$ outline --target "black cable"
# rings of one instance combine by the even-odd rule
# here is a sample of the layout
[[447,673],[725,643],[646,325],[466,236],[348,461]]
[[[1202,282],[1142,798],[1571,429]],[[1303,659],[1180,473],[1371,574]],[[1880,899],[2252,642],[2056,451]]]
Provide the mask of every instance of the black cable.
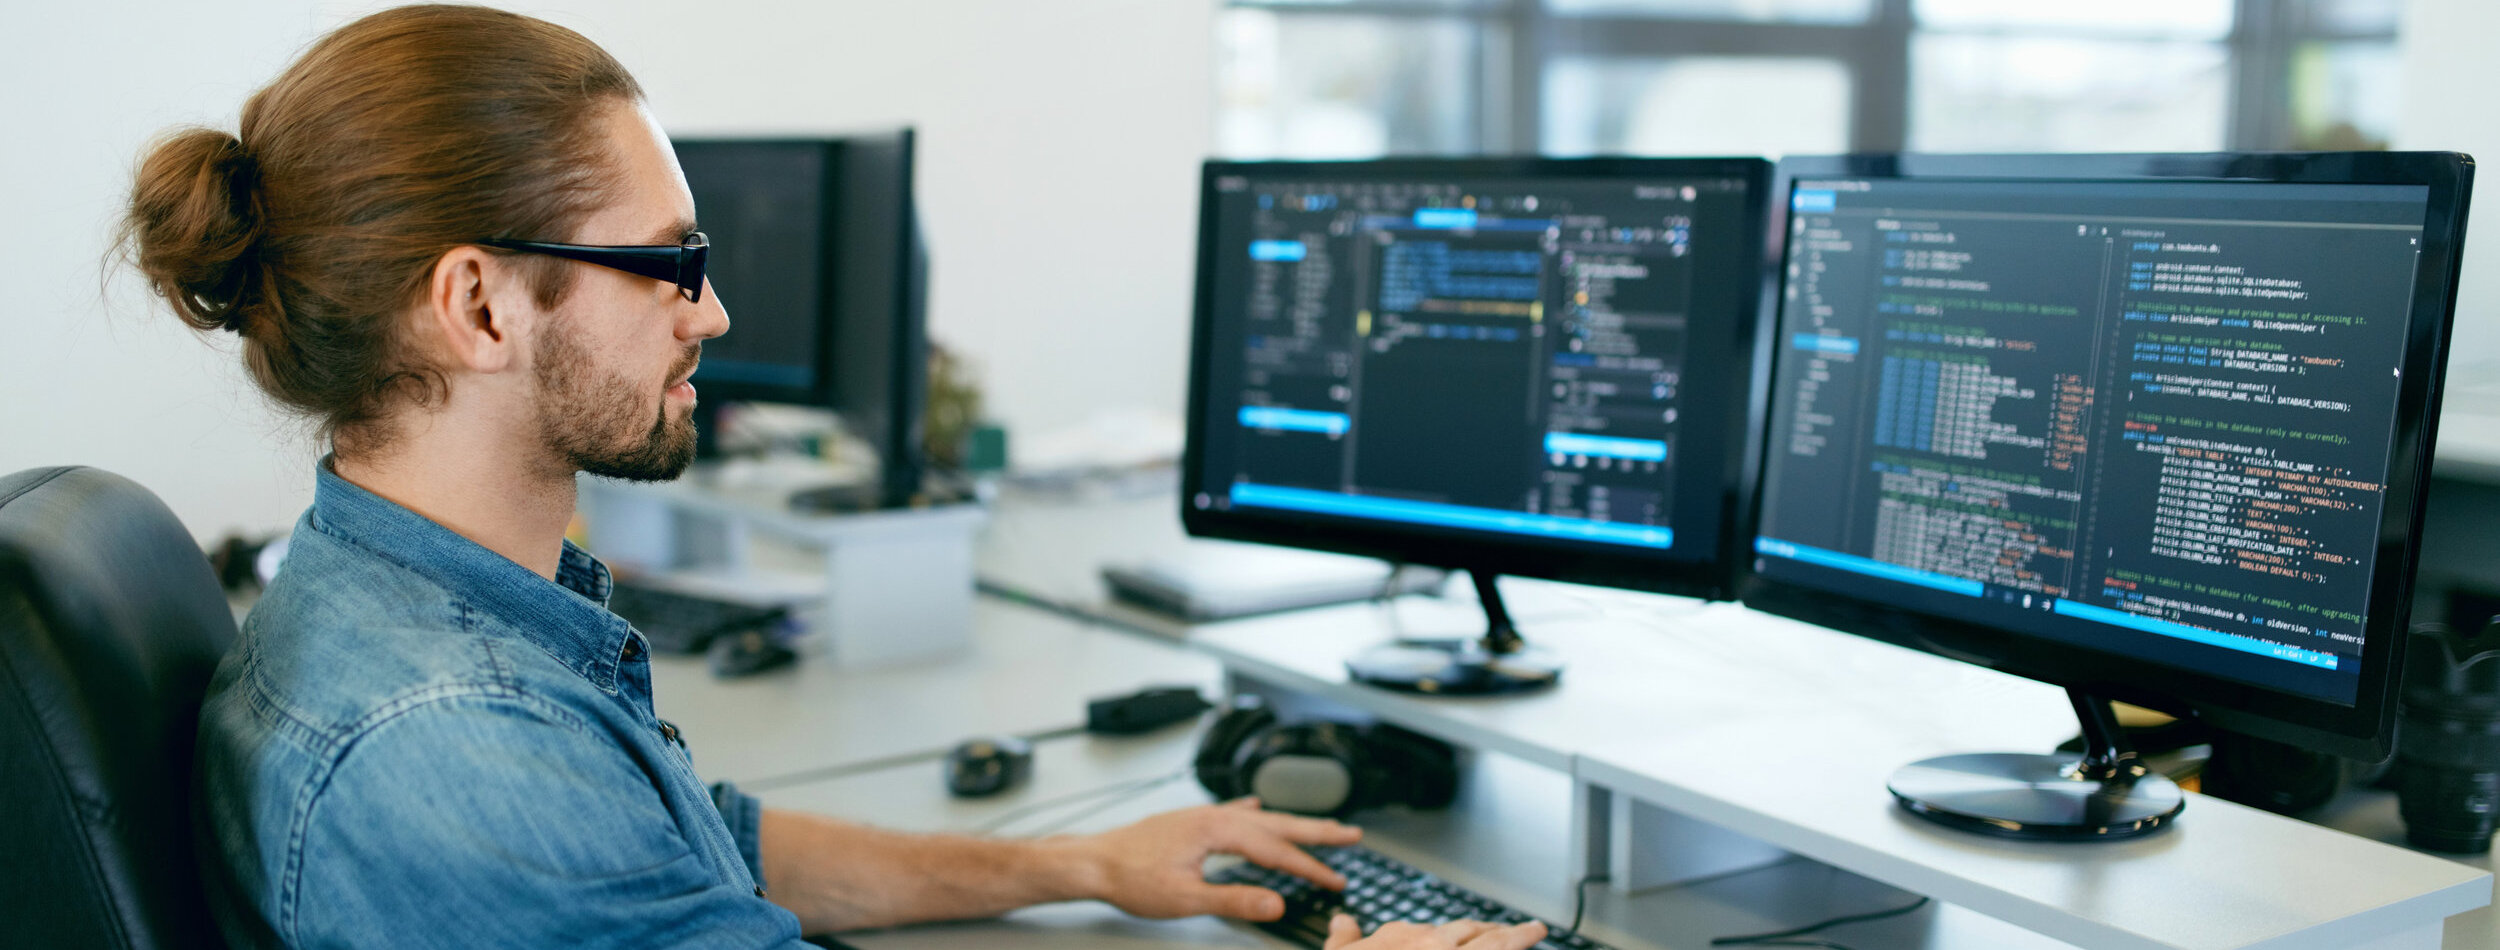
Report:
[[1781,931],[1747,935],[1719,937],[1711,940],[1711,946],[1747,945],[1764,946],[1820,946],[1847,950],[1845,946],[1821,940],[1795,941],[1791,939],[1844,925],[1898,917],[1917,911],[1930,903],[1930,898],[1922,897],[1906,905],[1887,910],[1837,917],[1804,926]]
[[997,580],[975,576],[975,590],[977,594],[1025,606],[1091,626],[1150,637],[1161,642],[1170,642],[1172,634],[1142,623],[1127,620],[1113,614],[1030,592]]
[[1564,932],[1568,935],[1577,935],[1583,922],[1586,905],[1587,886],[1593,883],[1603,883],[1610,880],[1609,876],[1602,872],[1592,872],[1583,876],[1575,888],[1574,909],[1570,926]]

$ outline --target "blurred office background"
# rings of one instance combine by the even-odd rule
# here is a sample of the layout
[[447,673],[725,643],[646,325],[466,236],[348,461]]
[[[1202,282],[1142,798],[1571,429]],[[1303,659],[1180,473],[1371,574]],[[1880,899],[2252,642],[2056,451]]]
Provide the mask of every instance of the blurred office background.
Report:
[[[916,0],[912,3],[612,0],[507,4],[577,28],[615,53],[644,81],[661,122],[679,133],[825,132],[915,124],[922,132],[920,197],[935,265],[931,332],[979,364],[991,410],[1021,444],[1109,416],[1177,419],[1185,381],[1198,162],[1205,158],[1356,158],[1390,154],[1805,154],[1857,149],[2000,151],[2436,148],[2500,155],[2500,113],[2480,92],[2494,79],[2484,39],[2500,33],[2500,5],[2483,0],[1337,0]],[[308,500],[314,445],[250,391],[227,340],[201,343],[106,262],[108,240],[134,161],[151,135],[180,122],[233,128],[242,101],[322,31],[384,4],[283,0],[212,4],[106,0],[79,4],[11,3],[0,174],[9,291],[0,310],[0,471],[60,462],[102,465],[147,483],[202,535],[285,526]],[[2500,401],[2500,298],[2483,274],[2500,263],[2500,224],[2484,223],[2469,246],[2449,414]],[[735,319],[738,288],[719,288]]]
[[2396,126],[2403,0],[1543,0],[1235,0],[1219,16],[1217,150],[1234,156],[1361,157],[1378,154],[1533,150],[1558,155],[1827,153],[1846,150],[2009,151],[2215,150],[2225,148],[2385,147]]

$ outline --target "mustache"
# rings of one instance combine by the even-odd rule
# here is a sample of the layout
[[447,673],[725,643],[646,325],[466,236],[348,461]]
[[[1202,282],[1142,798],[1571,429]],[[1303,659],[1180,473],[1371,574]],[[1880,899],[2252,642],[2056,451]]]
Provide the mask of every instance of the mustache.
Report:
[[671,385],[688,378],[699,363],[701,352],[701,344],[690,344],[679,359],[673,365],[667,379]]

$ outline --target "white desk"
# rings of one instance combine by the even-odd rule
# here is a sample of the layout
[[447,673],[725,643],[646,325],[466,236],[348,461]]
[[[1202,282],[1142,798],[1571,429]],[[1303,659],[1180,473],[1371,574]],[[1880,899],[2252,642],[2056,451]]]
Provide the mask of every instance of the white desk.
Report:
[[1216,654],[1246,684],[1346,704],[1460,744],[1509,752],[1572,775],[1583,783],[2054,937],[2094,947],[2437,947],[2445,918],[2489,903],[2494,883],[2482,870],[2199,796],[2170,831],[2134,841],[2073,846],[2001,842],[1937,829],[1900,813],[1883,786],[1898,765],[1947,752],[2047,750],[2076,728],[2062,692],[2044,685],[1727,605],[1698,608],[1662,602],[1653,620],[1632,612],[1538,625],[1526,633],[1575,661],[1556,690],[1527,696],[1456,700],[1389,694],[1348,683],[1338,660],[1348,649],[1392,635],[1374,611],[1226,625],[1194,632],[1191,643]]
[[[1567,919],[1572,909],[1565,877],[1571,782],[1563,775],[1507,756],[1470,756],[1461,799],[1445,813],[1386,810],[1363,817],[1370,846],[1548,919]],[[955,800],[940,792],[940,770],[930,763],[902,766],[764,793],[766,804],[823,813],[901,830],[969,832],[1030,805],[1109,785],[1172,776],[1187,766],[1196,742],[1194,730],[1177,729],[1139,738],[1057,740],[1037,746],[1034,780],[1022,789],[988,800]],[[1702,947],[1714,935],[1758,932],[1908,902],[1914,896],[1860,877],[1802,861],[1692,885],[1629,897],[1590,886],[1589,934],[1629,950]],[[1029,909],[995,920],[842,935],[844,941],[869,950],[974,947],[1280,947],[1288,945],[1243,927],[1208,919],[1156,922],[1133,920],[1105,905],[1088,903]],[[1938,905],[1903,918],[1853,927],[1842,933],[1853,947],[2061,948],[2065,946],[1960,908]],[[1089,815],[1084,804],[1008,824],[1001,834],[1102,830],[1168,809],[1206,803],[1209,797],[1192,780],[1184,779],[1153,786],[1144,794]]]
[[974,736],[1029,733],[1083,724],[1086,699],[1125,693],[1150,685],[1195,685],[1212,695],[1219,681],[1219,667],[1211,658],[1108,628],[984,598],[974,606],[973,649],[959,656],[888,668],[844,670],[808,658],[817,645],[804,640],[798,664],[745,678],[724,680],[710,676],[701,657],[653,657],[655,709],[686,734],[706,778],[748,782],[944,748]]
[[1010,486],[1005,489],[982,533],[976,553],[976,573],[983,583],[1039,601],[1081,611],[1133,629],[1175,637],[1186,635],[1188,624],[1169,615],[1112,599],[1099,573],[1103,564],[1175,556],[1193,544],[1179,525],[1176,484],[1170,491],[1049,499]]
[[[1720,605],[1528,582],[1504,585],[1527,634],[1574,659],[1562,690],[1496,700],[1427,700],[1347,686],[1339,662],[1352,648],[1397,633],[1473,634],[1483,622],[1470,597],[1402,599],[1394,612],[1366,604],[1167,631],[1182,638],[1166,643],[991,600],[981,605],[974,656],[909,670],[853,675],[809,667],[753,681],[714,682],[690,662],[661,670],[660,710],[687,729],[706,773],[744,780],[940,747],[974,734],[1035,731],[1076,722],[1083,698],[1161,681],[1214,681],[1218,656],[1244,681],[1338,701],[1490,753],[1497,796],[1440,816],[1369,816],[1377,847],[1537,914],[1565,916],[1587,786],[1701,815],[1811,857],[1664,890],[1630,893],[1591,887],[1591,932],[1627,947],[1700,947],[1709,935],[1764,930],[1893,904],[1901,885],[1948,902],[1857,934],[1857,947],[2065,947],[2010,920],[2090,946],[2351,946],[2327,920],[2410,914],[2429,923],[2398,936],[2406,947],[2436,944],[2441,911],[2482,905],[2493,891],[2479,864],[2429,859],[2199,797],[2173,832],[2096,851],[1971,840],[1907,820],[1890,806],[1881,775],[1912,758],[1948,751],[2044,749],[2073,734],[2071,714],[2057,690],[1933,657]],[[767,801],[912,829],[968,828],[1008,807],[1179,764],[1195,740],[1186,736],[1119,749],[1086,739],[1043,744],[1035,785],[1000,802],[956,803],[940,793],[936,765],[926,762],[771,791]],[[1105,605],[1094,567],[1110,555],[1180,540],[1170,496],[1000,510],[979,556],[984,576],[1080,609]],[[1045,946],[1254,946],[1264,939],[1215,922],[1146,923],[1079,905],[1036,909],[996,921],[844,938],[872,947],[994,945],[1007,936]],[[2446,947],[2500,949],[2500,923],[2487,908],[2445,922]],[[1098,827],[1204,798],[1185,780],[1087,820]],[[2372,832],[2366,811],[2334,820],[2381,841],[2401,838],[2387,815]]]

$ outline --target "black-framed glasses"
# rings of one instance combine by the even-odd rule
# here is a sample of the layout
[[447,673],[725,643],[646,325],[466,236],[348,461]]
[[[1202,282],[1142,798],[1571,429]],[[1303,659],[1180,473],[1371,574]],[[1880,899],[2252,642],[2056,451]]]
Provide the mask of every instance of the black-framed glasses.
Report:
[[686,301],[700,303],[708,254],[708,238],[696,231],[679,244],[660,245],[592,246],[517,240],[491,239],[474,242],[482,246],[558,257],[606,267],[675,284]]

